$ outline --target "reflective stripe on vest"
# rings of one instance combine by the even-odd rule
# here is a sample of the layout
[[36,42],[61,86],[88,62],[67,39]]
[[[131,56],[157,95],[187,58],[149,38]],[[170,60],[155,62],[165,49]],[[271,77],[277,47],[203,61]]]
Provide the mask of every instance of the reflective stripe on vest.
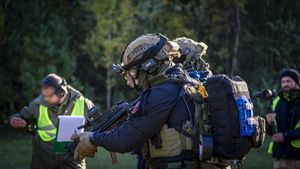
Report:
[[[273,100],[272,105],[272,111],[274,112],[276,108],[278,103],[280,100],[280,96],[278,96]],[[272,155],[273,151],[273,149],[274,143],[272,142],[270,142],[268,148],[268,152],[267,150],[268,154]]]
[[273,147],[274,143],[271,141],[269,144],[268,149],[267,153],[268,151],[268,154],[272,155],[273,151]]
[[76,100],[71,116],[84,116],[84,98],[85,97],[81,96]]
[[38,124],[37,122],[38,129],[37,131],[40,137],[43,141],[50,141],[54,139],[57,131],[55,127],[52,123],[50,119],[49,120],[48,112],[48,108],[46,106],[40,105],[39,108],[39,113]]
[[[39,116],[37,126],[37,131],[40,137],[43,141],[52,141],[54,138],[55,140],[57,130],[56,128],[51,121],[48,114],[48,109],[46,106],[40,105],[39,108]],[[72,116],[84,116],[84,97],[80,96],[76,101],[72,112],[71,115]]]
[[[296,148],[300,148],[300,138],[296,139],[295,139],[291,141],[291,145]],[[298,121],[297,125],[295,126],[295,130],[296,129],[300,128],[300,121]]]
[[272,102],[272,108],[273,112],[274,112],[277,105],[280,100],[280,96],[277,96]]

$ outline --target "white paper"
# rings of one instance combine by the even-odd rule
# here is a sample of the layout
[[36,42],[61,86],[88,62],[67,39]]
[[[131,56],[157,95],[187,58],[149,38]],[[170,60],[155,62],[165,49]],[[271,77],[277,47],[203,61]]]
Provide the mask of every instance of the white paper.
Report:
[[59,121],[57,137],[57,142],[62,142],[71,141],[71,137],[75,132],[78,134],[83,133],[84,131],[84,129],[82,129],[78,130],[77,127],[81,126],[84,124],[85,120],[83,116],[59,116]]

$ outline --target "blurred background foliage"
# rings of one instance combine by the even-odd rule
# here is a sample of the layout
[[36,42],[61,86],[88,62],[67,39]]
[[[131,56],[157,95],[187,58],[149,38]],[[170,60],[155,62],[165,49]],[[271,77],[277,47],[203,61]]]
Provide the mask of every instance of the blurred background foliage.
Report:
[[[29,168],[31,149],[30,137],[15,131],[7,130],[7,119],[9,115],[17,112],[39,94],[41,79],[46,75],[53,72],[65,77],[70,84],[79,90],[86,96],[104,109],[120,100],[132,100],[138,94],[125,85],[125,80],[111,73],[111,64],[118,62],[126,44],[141,34],[159,32],[166,35],[171,39],[184,36],[206,43],[209,47],[205,59],[210,63],[211,69],[215,74],[220,73],[240,76],[247,81],[252,95],[257,91],[267,88],[279,90],[279,73],[284,68],[300,69],[300,0],[154,0],[150,1],[142,0],[55,0],[48,1],[36,0],[0,0],[0,133],[6,137],[0,137],[1,148],[0,154],[3,158],[0,162],[0,166],[22,169]],[[110,165],[109,155],[102,152],[88,162],[88,168],[96,168],[100,166],[108,168],[134,168],[136,157],[129,154],[120,156],[120,164],[114,167]],[[245,168],[271,168],[271,158],[266,153],[268,139],[261,150],[252,150],[245,162]],[[267,103],[263,103],[253,98],[255,105],[255,113],[264,116]]]
[[[126,44],[141,34],[148,33],[160,32],[172,39],[184,36],[204,42],[209,46],[206,58],[214,73],[223,73],[240,76],[246,80],[252,93],[265,88],[279,89],[278,76],[281,69],[289,67],[300,69],[300,2],[296,0],[191,0],[155,0],[149,1],[127,0],[62,0],[41,1],[37,0],[1,0],[0,13],[0,124],[5,124],[9,115],[18,111],[27,104],[39,94],[41,80],[46,74],[54,72],[66,78],[69,83],[104,109],[122,99],[131,100],[136,96],[136,92],[129,90],[122,78],[113,75],[111,71],[111,64],[118,62]],[[256,101],[257,113],[264,113],[264,105]]]

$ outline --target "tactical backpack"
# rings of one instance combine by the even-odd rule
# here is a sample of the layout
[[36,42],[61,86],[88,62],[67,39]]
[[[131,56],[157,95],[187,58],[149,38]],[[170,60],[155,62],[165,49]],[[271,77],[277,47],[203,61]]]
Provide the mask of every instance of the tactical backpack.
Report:
[[[229,77],[225,75],[216,75],[208,79],[204,86],[202,83],[196,84],[191,82],[178,80],[177,77],[161,75],[152,80],[152,84],[156,84],[167,81],[173,81],[179,84],[184,88],[178,98],[184,99],[184,95],[190,97],[184,102],[191,101],[195,104],[195,111],[193,115],[194,122],[191,126],[191,120],[187,121],[177,128],[168,128],[168,126],[164,126],[159,133],[149,140],[143,147],[143,155],[146,160],[162,157],[172,161],[172,157],[177,156],[184,150],[198,150],[200,161],[208,161],[213,164],[225,166],[232,165],[227,163],[231,160],[242,160],[252,147],[254,148],[261,147],[263,143],[265,134],[265,128],[264,119],[260,117],[253,117],[253,110],[247,85],[240,77]],[[218,161],[222,159],[229,161]],[[217,157],[217,163],[215,161]]]
[[207,104],[211,119],[211,133],[213,145],[213,151],[212,153],[214,157],[218,157],[224,159],[234,159],[241,160],[249,152],[252,147],[255,148],[261,147],[263,143],[265,135],[265,123],[264,119],[258,116],[253,118],[253,107],[251,101],[250,96],[246,82],[238,76],[215,75],[212,77],[207,79],[205,86],[208,96]]

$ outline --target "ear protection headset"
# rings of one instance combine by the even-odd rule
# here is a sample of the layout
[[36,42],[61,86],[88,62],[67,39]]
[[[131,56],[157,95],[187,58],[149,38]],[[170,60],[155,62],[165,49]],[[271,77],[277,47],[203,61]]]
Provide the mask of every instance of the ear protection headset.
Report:
[[55,80],[53,77],[47,77],[42,81],[42,85],[45,86],[49,86],[54,87],[55,91],[55,94],[60,98],[64,97],[67,93],[67,83],[65,79],[61,77],[60,76],[61,80],[61,83],[57,84],[56,78]]

